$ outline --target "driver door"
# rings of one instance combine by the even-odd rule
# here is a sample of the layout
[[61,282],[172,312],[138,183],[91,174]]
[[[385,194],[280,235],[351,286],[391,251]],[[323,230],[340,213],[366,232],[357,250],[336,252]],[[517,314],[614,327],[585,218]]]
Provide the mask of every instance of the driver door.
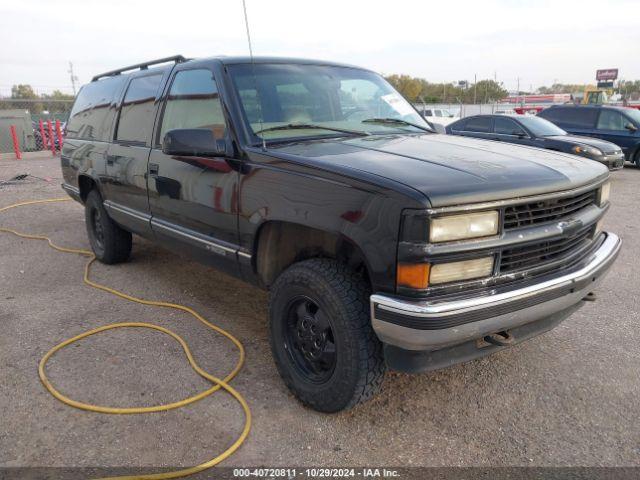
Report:
[[147,176],[150,209],[152,215],[151,226],[156,238],[174,250],[186,251],[200,260],[233,274],[238,275],[237,254],[238,250],[237,205],[237,189],[239,173],[225,157],[172,156],[162,153],[161,145],[165,132],[175,129],[204,128],[211,130],[217,139],[225,139],[228,133],[227,127],[213,72],[205,67],[175,69],[164,100],[156,129],[155,144],[150,153]]

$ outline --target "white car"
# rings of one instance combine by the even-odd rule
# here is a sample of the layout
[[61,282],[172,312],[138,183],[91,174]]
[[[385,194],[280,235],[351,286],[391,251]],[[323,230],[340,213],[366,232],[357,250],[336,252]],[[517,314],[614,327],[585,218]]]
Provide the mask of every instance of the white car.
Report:
[[426,108],[421,111],[423,116],[426,120],[432,124],[436,124],[446,126],[461,118],[452,114],[449,110],[440,108]]

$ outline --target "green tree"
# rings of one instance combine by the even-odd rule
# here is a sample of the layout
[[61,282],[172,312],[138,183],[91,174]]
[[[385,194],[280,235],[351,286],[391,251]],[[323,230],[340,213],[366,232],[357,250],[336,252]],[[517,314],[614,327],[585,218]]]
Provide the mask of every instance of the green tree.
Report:
[[507,96],[508,92],[503,88],[502,84],[498,83],[493,80],[482,80],[477,82],[477,85],[469,85],[465,89],[450,83],[431,83],[424,79],[405,75],[392,74],[385,78],[406,98],[411,102],[434,103],[451,103],[455,102],[472,103],[474,99],[474,90],[476,94],[476,102],[481,103],[494,102]]
[[43,105],[39,102],[31,102],[34,100],[38,100],[39,96],[35,92],[31,86],[27,84],[19,84],[17,85],[13,85],[11,89],[11,98],[15,100],[25,100],[24,104],[14,103],[12,108],[21,108],[28,109],[33,114],[37,114],[43,112]]
[[400,75],[394,74],[387,77],[387,81],[406,98],[410,101],[414,102],[417,101],[423,87],[420,79],[412,77],[408,75]]
[[11,99],[27,99],[31,100],[39,98],[30,85],[26,84],[19,84],[17,85],[13,85],[11,89]]
[[56,113],[67,112],[70,110],[71,106],[74,96],[70,94],[66,94],[58,90],[54,90],[51,94],[42,94],[41,98],[45,100],[44,105],[46,110],[47,110],[51,113]]

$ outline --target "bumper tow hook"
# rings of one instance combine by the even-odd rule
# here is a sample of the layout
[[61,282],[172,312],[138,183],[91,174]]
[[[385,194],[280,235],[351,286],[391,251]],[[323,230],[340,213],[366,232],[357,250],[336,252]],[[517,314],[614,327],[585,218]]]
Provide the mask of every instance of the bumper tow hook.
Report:
[[595,293],[594,292],[590,292],[581,300],[586,301],[592,302],[596,301],[597,298]]
[[496,333],[490,334],[484,337],[484,341],[491,344],[499,346],[506,346],[512,344],[515,338],[506,331],[502,331]]

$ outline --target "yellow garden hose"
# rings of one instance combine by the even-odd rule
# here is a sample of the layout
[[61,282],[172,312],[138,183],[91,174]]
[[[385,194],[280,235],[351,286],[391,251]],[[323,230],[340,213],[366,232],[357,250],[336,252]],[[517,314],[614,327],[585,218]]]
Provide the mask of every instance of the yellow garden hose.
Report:
[[[238,339],[223,329],[211,323],[190,307],[178,304],[142,299],[95,282],[89,278],[91,267],[96,258],[91,251],[57,246],[48,236],[33,234],[26,234],[8,228],[0,227],[0,232],[10,233],[22,238],[46,241],[51,248],[61,252],[80,255],[88,258],[84,271],[84,283],[90,286],[135,303],[179,310],[190,314],[204,325],[229,339],[239,349],[239,358],[235,367],[224,379],[220,379],[203,370],[196,362],[187,344],[182,337],[168,329],[151,323],[135,322],[122,322],[107,325],[90,330],[64,341],[51,348],[40,361],[38,370],[40,379],[45,387],[55,398],[72,407],[95,412],[111,414],[133,414],[165,411],[181,407],[205,398],[221,388],[225,390],[238,401],[244,410],[245,422],[242,432],[232,445],[219,455],[207,461],[192,467],[175,471],[155,474],[109,477],[113,479],[166,479],[182,477],[206,470],[218,464],[233,454],[241,445],[249,434],[251,423],[251,414],[247,403],[240,393],[228,384],[234,378],[243,365],[245,356],[244,348]],[[48,360],[58,351],[71,344],[94,334],[117,328],[147,328],[162,332],[174,338],[181,346],[193,371],[213,384],[210,388],[199,393],[176,402],[145,407],[120,408],[96,405],[76,401],[64,395],[54,387],[46,376],[45,367]],[[13,208],[30,205],[63,202],[72,200],[66,197],[52,199],[28,201],[14,204],[0,208],[0,213]]]

